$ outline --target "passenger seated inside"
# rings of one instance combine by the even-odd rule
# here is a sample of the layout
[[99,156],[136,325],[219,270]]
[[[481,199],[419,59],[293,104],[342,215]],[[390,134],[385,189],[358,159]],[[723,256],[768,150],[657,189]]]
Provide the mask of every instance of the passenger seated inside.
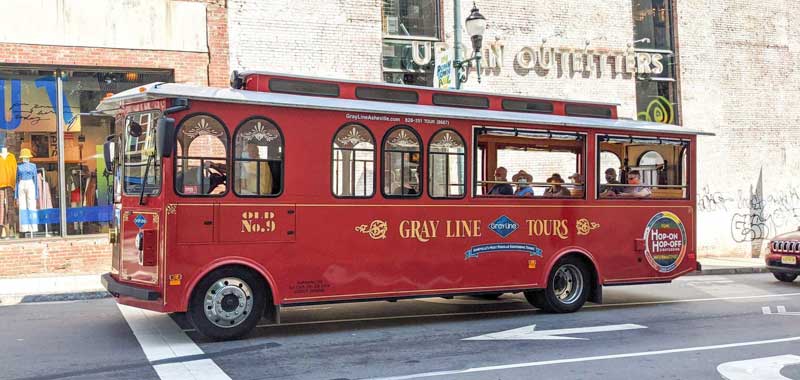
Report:
[[622,192],[622,188],[614,185],[619,185],[620,183],[617,179],[617,175],[615,169],[609,167],[605,172],[606,185],[600,185],[600,197],[613,197],[617,195]]
[[512,177],[512,181],[517,184],[517,189],[514,195],[518,197],[534,197],[534,192],[532,188],[529,184],[532,180],[532,176],[523,170],[521,170]]
[[[628,186],[617,196],[622,197],[633,197],[637,198],[648,197],[651,195],[651,191],[648,187],[640,186]],[[640,173],[635,170],[629,172],[627,177],[629,185],[641,185]]]
[[514,191],[511,185],[507,183],[507,169],[503,167],[498,167],[494,173],[494,180],[502,183],[497,183],[493,185],[491,189],[488,193],[488,195],[514,195]]
[[568,189],[572,197],[578,198],[582,198],[584,195],[584,182],[583,175],[579,173],[573,173],[569,178],[572,182],[572,187]]
[[226,192],[227,182],[226,164],[222,163],[207,162],[206,163],[207,167],[205,172],[209,186],[208,194],[215,195],[223,194]]
[[565,182],[558,173],[554,173],[546,182],[551,186],[545,190],[544,195],[546,197],[571,197],[571,194],[569,190],[561,185]]

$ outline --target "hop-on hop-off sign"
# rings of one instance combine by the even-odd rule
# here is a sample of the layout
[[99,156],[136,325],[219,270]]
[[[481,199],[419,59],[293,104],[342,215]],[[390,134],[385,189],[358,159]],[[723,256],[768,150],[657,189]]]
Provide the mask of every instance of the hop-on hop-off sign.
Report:
[[644,233],[645,247],[645,256],[652,267],[662,273],[669,273],[676,269],[680,264],[685,254],[686,250],[687,241],[685,228],[678,216],[670,212],[664,211],[653,216],[648,223]]
[[138,214],[134,220],[135,225],[139,228],[143,228],[144,226],[147,222],[147,220],[145,216],[141,214]]

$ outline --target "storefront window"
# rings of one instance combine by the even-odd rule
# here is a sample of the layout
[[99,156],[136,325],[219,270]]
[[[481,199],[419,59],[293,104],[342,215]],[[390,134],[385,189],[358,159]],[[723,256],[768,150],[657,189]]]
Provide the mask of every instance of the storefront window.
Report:
[[[0,68],[0,140],[0,238],[6,239],[57,236],[61,234],[63,221],[68,234],[104,233],[112,216],[113,176],[105,170],[103,158],[103,143],[114,131],[114,119],[90,114],[104,96],[154,81],[172,81],[172,72],[122,71],[79,71],[60,68]],[[63,133],[59,135],[57,115],[59,101],[62,105]],[[64,165],[64,199],[62,199],[59,165],[61,159]],[[62,216],[60,207],[66,203],[66,215]],[[63,141],[63,152],[59,152],[59,141]]]
[[384,36],[421,37],[438,38],[438,0],[383,0],[383,18],[382,23]]
[[641,120],[673,124],[680,123],[677,111],[678,96],[676,82],[676,56],[674,50],[672,12],[672,0],[633,0],[633,12],[635,48],[637,65],[637,118]]
[[[3,111],[0,118],[0,200],[0,237],[6,239],[54,236],[59,234],[59,213],[57,152],[57,81],[53,70],[38,70],[2,69],[0,73],[0,103]],[[69,113],[75,110],[67,109]]]
[[646,49],[673,50],[672,35],[672,15],[670,3],[671,0],[633,0],[633,13],[636,42],[635,48],[640,49]]
[[383,65],[384,81],[397,84],[432,86],[433,82],[434,52],[433,45],[439,38],[439,13],[438,0],[383,0]]

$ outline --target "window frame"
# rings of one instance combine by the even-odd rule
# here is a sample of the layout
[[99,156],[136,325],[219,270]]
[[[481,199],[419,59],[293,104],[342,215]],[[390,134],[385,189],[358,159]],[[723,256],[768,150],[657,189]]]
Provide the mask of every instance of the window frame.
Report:
[[[588,201],[588,175],[589,165],[588,161],[589,133],[586,131],[574,131],[533,129],[513,127],[497,126],[491,127],[474,125],[472,129],[473,138],[472,155],[472,176],[473,182],[470,190],[472,199],[516,199],[528,201],[565,201]],[[575,139],[583,142],[580,160],[576,160],[581,167],[575,169],[584,169],[577,171],[584,176],[583,197],[544,197],[540,196],[532,197],[500,196],[491,196],[487,194],[477,194],[478,185],[479,186],[477,177],[478,173],[477,167],[478,163],[478,158],[477,149],[479,149],[478,139],[481,134],[479,130],[501,130],[513,133],[524,132],[522,133],[561,135],[575,135]]]
[[[231,140],[232,146],[230,150],[231,182],[234,195],[239,198],[275,198],[279,197],[283,194],[285,186],[285,166],[286,156],[285,151],[286,143],[283,132],[277,123],[270,118],[260,115],[251,115],[239,123],[235,129],[233,135],[233,139]],[[236,173],[236,137],[242,127],[248,122],[256,119],[260,119],[269,122],[278,132],[281,142],[281,166],[280,189],[276,194],[269,194],[265,195],[259,194],[239,194],[235,189],[235,182],[237,178]],[[255,163],[275,161],[268,159],[239,159],[239,161],[248,162],[257,162]]]
[[[175,154],[173,160],[173,190],[176,196],[191,198],[222,198],[226,196],[230,193],[230,174],[228,177],[225,192],[221,194],[184,194],[178,191],[177,185],[178,161],[181,159],[194,159],[190,157],[179,157],[178,152],[178,144],[179,135],[188,120],[198,116],[208,116],[220,123],[225,133],[227,143],[225,144],[226,152],[225,157],[227,173],[231,173],[230,148],[230,132],[226,124],[219,117],[207,112],[196,112],[184,116],[178,124],[173,138]],[[218,160],[218,158],[207,158],[212,160]],[[206,158],[198,158],[205,161]],[[184,149],[188,151],[188,148],[182,148]]]
[[[644,136],[621,135],[597,133],[595,136],[595,163],[596,179],[601,175],[599,162],[601,152],[610,152],[606,150],[601,150],[600,145],[602,138],[610,139],[651,140],[656,143],[667,141],[681,142],[673,145],[681,145],[678,156],[680,161],[685,151],[687,164],[685,168],[680,164],[676,164],[680,171],[678,180],[682,182],[683,171],[686,170],[686,184],[672,185],[667,184],[661,185],[651,185],[647,188],[651,190],[658,187],[672,186],[682,186],[680,187],[671,187],[684,190],[686,196],[678,197],[600,197],[600,180],[595,180],[595,200],[604,201],[609,200],[613,201],[617,200],[658,201],[691,201],[693,198],[691,192],[691,174],[689,171],[691,166],[690,147],[693,142],[689,138],[681,136],[662,137]],[[648,150],[637,156],[636,166],[638,166],[642,156],[652,150]],[[625,162],[620,157],[620,162],[624,166]],[[625,170],[626,176],[629,171]],[[625,167],[627,169],[631,165]]]
[[[423,178],[426,178],[425,167],[424,150],[423,141],[417,131],[411,126],[404,124],[399,124],[390,128],[385,132],[381,141],[381,164],[380,168],[381,186],[381,193],[384,198],[389,199],[419,199],[422,195],[424,191],[423,187],[425,182],[422,178],[419,182],[420,188],[416,195],[401,195],[387,194],[385,191],[385,166],[386,140],[396,129],[406,129],[413,133],[420,145],[418,152],[420,161],[418,165],[422,172],[418,174]],[[392,153],[415,153],[410,151],[389,151]]]
[[[151,109],[126,113],[123,119],[122,134],[121,152],[120,156],[122,173],[121,174],[121,196],[139,196],[141,192],[128,193],[125,178],[127,177],[125,168],[126,161],[126,153],[129,135],[128,134],[128,121],[133,116],[148,113],[154,113],[158,115],[150,122],[156,123],[151,127],[155,129],[160,118],[164,117],[163,112],[159,109]],[[154,138],[155,150],[154,167],[160,167],[160,177],[158,192],[150,194],[145,191],[145,195],[157,197],[161,195],[164,185],[164,167],[162,153],[159,146],[158,139],[158,134],[156,131]]]
[[[434,28],[436,32],[436,36],[415,35],[411,34],[407,35],[386,33],[383,32],[384,24],[383,20],[386,16],[384,2],[381,3],[381,17],[382,21],[381,30],[382,40],[389,39],[403,39],[408,40],[431,41],[433,42],[440,41],[442,37],[443,19],[442,15],[443,7],[440,0],[431,0],[434,7],[434,12],[435,16],[434,19],[436,24]],[[398,23],[400,22],[400,17],[397,15]]]
[[[428,189],[427,189],[429,198],[436,200],[450,200],[463,199],[467,196],[468,182],[467,163],[469,162],[468,153],[469,147],[465,139],[459,132],[452,128],[441,128],[433,133],[428,141],[427,147],[428,165],[430,166],[433,161],[431,155],[444,155],[448,161],[445,163],[449,164],[449,156],[463,156],[464,163],[463,168],[463,184],[461,185],[463,189],[461,196],[434,196],[431,192],[432,186],[433,172],[429,166],[428,168],[426,177],[428,180]],[[454,133],[460,138],[464,148],[464,153],[453,153],[431,152],[431,145],[435,137],[439,134],[446,131],[449,131]],[[449,167],[446,171],[446,186],[449,187]]]
[[[377,180],[376,177],[378,170],[377,161],[377,147],[375,147],[376,140],[374,135],[370,128],[361,123],[355,122],[347,122],[336,129],[331,139],[331,155],[330,166],[331,180],[329,188],[333,197],[337,199],[370,199],[375,197],[376,193],[375,188]],[[373,145],[373,160],[372,193],[368,196],[342,196],[335,194],[333,186],[334,183],[333,178],[333,171],[335,163],[335,152],[337,148],[334,147],[336,136],[345,128],[349,126],[353,126],[355,125],[364,128],[371,137]]]

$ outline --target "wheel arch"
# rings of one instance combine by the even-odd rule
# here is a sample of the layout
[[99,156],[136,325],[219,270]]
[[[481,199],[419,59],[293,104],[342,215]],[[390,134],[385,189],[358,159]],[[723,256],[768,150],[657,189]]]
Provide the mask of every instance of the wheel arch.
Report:
[[556,263],[564,257],[572,256],[577,257],[583,261],[587,266],[590,272],[591,280],[592,285],[588,300],[595,303],[602,303],[602,292],[601,267],[595,257],[588,250],[575,246],[566,247],[556,253],[548,263],[544,274],[545,278],[544,283],[547,287],[547,280]]
[[267,294],[273,306],[277,305],[277,301],[279,298],[275,280],[268,270],[261,265],[254,261],[243,257],[229,257],[227,258],[218,260],[210,263],[201,269],[186,288],[181,298],[181,310],[188,310],[189,303],[198,283],[210,273],[218,269],[225,267],[243,267],[259,275],[262,279],[267,287]]

